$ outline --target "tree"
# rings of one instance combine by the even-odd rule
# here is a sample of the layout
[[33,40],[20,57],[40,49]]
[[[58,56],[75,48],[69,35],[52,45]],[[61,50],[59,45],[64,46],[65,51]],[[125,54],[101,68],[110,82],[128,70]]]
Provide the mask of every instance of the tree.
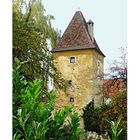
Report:
[[112,79],[117,78],[121,78],[126,80],[127,83],[127,49],[123,47],[122,47],[120,48],[119,48],[121,52],[121,56],[116,60],[115,60],[112,62],[108,64],[110,65],[108,69],[108,73],[106,73],[106,77],[107,76],[110,78],[114,78]]
[[62,79],[60,75],[61,75],[55,68],[52,60],[53,60],[51,53],[49,50],[50,46],[53,47],[51,48],[56,47],[57,42],[58,38],[58,34],[55,30],[51,25],[51,21],[55,18],[53,16],[49,15],[45,16],[45,10],[41,1],[42,0],[14,0],[13,3],[13,58],[17,57],[21,62],[26,62],[24,66],[23,67],[24,71],[23,72],[24,75],[27,80],[33,80],[37,78],[41,78],[43,80],[43,84],[44,92],[47,92],[47,88],[48,78],[49,76],[54,79],[54,83],[56,87],[62,88],[65,86],[64,79]]
[[114,61],[110,63],[110,65],[108,69],[108,73],[105,74],[105,78],[107,75],[107,77],[104,81],[104,95],[107,96],[109,95],[111,98],[111,95],[119,95],[119,93],[123,90],[127,90],[127,52],[126,48],[120,47],[122,48],[119,48],[121,52],[121,56],[116,60],[114,60]]

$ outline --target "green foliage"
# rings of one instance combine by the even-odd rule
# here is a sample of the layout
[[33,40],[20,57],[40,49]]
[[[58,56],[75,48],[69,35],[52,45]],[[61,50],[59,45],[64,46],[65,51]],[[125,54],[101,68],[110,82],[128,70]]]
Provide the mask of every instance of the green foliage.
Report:
[[13,3],[13,58],[16,57],[22,62],[26,62],[24,66],[23,67],[23,74],[26,79],[32,81],[36,79],[42,79],[42,86],[44,90],[45,94],[47,92],[47,88],[48,78],[49,76],[54,79],[55,85],[56,87],[63,88],[65,84],[63,78],[61,78],[60,74],[56,69],[53,63],[53,59],[50,50],[49,52],[50,45],[53,49],[56,45],[58,40],[58,34],[55,30],[51,25],[51,21],[55,18],[53,16],[49,15],[45,15],[45,11],[41,0],[14,0]]
[[14,108],[13,113],[14,115],[17,114],[18,106],[20,106],[21,102],[21,95],[25,93],[26,91],[26,87],[27,83],[22,74],[21,67],[23,63],[20,62],[19,59],[15,58],[14,60],[13,67],[13,110]]
[[43,94],[41,85],[42,81],[40,80],[35,80],[32,82],[27,81],[22,74],[22,65],[25,63],[21,63],[18,59],[14,59],[13,70],[13,140],[17,140],[21,139],[26,140],[49,140],[54,139],[54,140],[58,139],[65,140],[78,140],[79,136],[83,133],[82,132],[79,127],[79,117],[77,113],[72,114],[72,107],[67,107],[64,109],[59,110],[56,112],[54,112],[54,108],[56,93],[53,91],[49,93],[49,98],[50,99],[45,102],[41,102],[41,98]]
[[113,121],[108,121],[108,120],[106,121],[110,124],[110,128],[108,129],[108,133],[111,140],[118,140],[119,139],[119,135],[122,133],[123,129],[124,128],[119,129],[118,127],[121,121],[122,117],[121,114],[118,118],[116,123]]
[[100,133],[100,129],[99,124],[100,123],[99,112],[100,110],[98,108],[94,108],[94,102],[93,101],[89,103],[84,110],[83,118],[84,120],[85,130],[92,131],[96,131],[94,132]]
[[111,104],[108,105],[104,104],[100,107],[98,108],[94,108],[94,106],[90,104],[94,104],[92,102],[89,104],[87,106],[84,110],[83,118],[84,118],[85,129],[89,131],[94,131],[100,134],[106,132],[110,127],[110,125],[105,121],[103,120],[108,120],[116,122],[118,117],[122,114],[122,119],[119,125],[118,129],[119,129],[123,128],[123,132],[120,134],[119,139],[124,140],[126,140],[127,134],[127,93],[125,92],[124,92],[117,97],[114,97]]
[[72,140],[77,140],[79,136],[79,135],[83,135],[83,133],[80,129],[79,126],[81,125],[79,123],[80,119],[78,115],[78,113],[76,113],[70,116],[71,120],[71,125],[70,123],[71,127],[70,126],[71,130],[71,134],[70,135]]

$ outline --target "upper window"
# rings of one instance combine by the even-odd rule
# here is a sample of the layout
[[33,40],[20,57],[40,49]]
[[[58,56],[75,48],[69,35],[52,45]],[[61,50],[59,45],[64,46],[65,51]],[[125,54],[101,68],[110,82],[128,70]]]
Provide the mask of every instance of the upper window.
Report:
[[70,63],[75,63],[76,62],[75,57],[70,57]]

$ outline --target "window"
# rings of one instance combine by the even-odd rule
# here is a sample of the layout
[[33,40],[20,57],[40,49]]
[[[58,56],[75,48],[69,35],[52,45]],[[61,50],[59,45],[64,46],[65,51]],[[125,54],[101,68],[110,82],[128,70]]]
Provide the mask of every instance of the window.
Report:
[[72,85],[72,80],[70,80],[68,81],[69,85]]
[[75,63],[75,57],[70,57],[70,63]]
[[74,98],[72,96],[70,99],[71,104],[72,103],[74,102]]

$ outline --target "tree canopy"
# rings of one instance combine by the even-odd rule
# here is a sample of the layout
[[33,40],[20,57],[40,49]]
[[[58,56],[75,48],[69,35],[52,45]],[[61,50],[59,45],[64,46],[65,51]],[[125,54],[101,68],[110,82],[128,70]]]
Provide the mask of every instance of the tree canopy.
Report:
[[47,85],[48,79],[49,76],[54,79],[54,83],[57,87],[61,88],[64,87],[64,80],[60,77],[60,73],[56,70],[52,61],[52,56],[50,50],[50,45],[53,49],[56,45],[58,40],[58,33],[51,25],[51,21],[55,18],[51,15],[45,15],[45,10],[41,0],[14,0],[13,3],[13,58],[17,57],[20,61],[25,63],[23,72],[26,79],[30,80],[34,80],[36,78],[40,78],[44,81],[43,82],[44,89],[47,89]]

